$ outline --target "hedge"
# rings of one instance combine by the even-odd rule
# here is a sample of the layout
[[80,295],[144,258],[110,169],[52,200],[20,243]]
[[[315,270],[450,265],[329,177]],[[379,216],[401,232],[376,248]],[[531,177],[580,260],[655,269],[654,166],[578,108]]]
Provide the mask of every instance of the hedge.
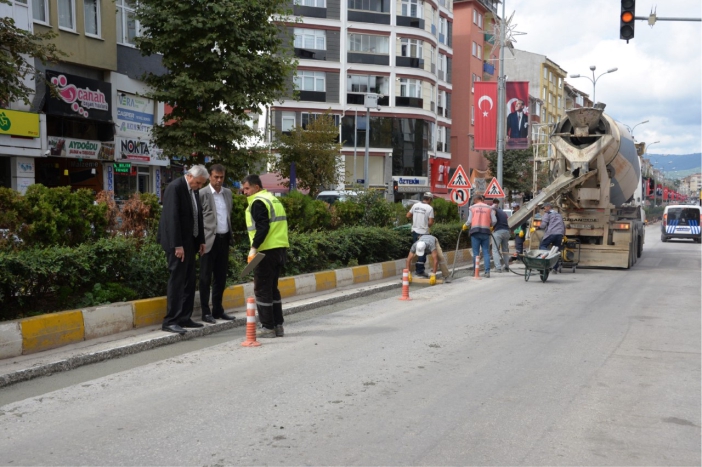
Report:
[[[59,246],[0,252],[0,320],[9,320],[49,312],[121,301],[165,295],[169,274],[164,252],[151,235],[146,240],[117,236],[83,244],[74,248]],[[394,229],[375,227],[352,227],[333,231],[289,232],[290,245],[285,275],[293,275],[399,259],[406,256],[411,245],[411,236],[408,229]],[[229,285],[252,278],[239,279],[249,247],[248,243],[240,242],[230,249]],[[445,251],[452,251],[455,247],[461,223],[432,226],[432,234],[436,236]],[[468,246],[468,235],[461,235],[461,249]]]

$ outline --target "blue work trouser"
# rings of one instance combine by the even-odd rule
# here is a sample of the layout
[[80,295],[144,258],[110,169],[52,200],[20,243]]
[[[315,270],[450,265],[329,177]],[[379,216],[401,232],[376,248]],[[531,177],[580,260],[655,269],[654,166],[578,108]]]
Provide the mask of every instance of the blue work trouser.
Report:
[[482,248],[484,259],[485,271],[487,274],[490,270],[490,234],[486,233],[476,233],[471,235],[471,242],[473,254],[473,263],[474,269],[479,268],[479,265],[476,265],[476,259],[480,252],[481,247]]
[[[415,271],[416,275],[421,275],[425,273],[426,253],[425,255],[419,256],[415,265]],[[422,234],[412,231],[412,238],[413,244],[418,241],[419,237],[426,234]]]

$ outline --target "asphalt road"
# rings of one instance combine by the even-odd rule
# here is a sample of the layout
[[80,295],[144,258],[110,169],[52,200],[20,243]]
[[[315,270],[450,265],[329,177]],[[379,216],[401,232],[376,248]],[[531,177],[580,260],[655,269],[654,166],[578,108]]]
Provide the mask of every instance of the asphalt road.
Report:
[[[581,270],[551,276],[546,283],[501,273],[479,281],[464,277],[448,285],[412,289],[412,302],[403,302],[386,295],[331,312],[289,322],[285,338],[264,341],[262,348],[241,348],[242,330],[217,344],[128,368],[0,406],[0,463],[4,465],[261,465],[700,465],[700,313],[701,247],[688,241],[660,243],[657,225],[649,227],[643,256],[632,270]],[[100,376],[102,363],[85,367]],[[32,380],[13,389],[42,384]]]

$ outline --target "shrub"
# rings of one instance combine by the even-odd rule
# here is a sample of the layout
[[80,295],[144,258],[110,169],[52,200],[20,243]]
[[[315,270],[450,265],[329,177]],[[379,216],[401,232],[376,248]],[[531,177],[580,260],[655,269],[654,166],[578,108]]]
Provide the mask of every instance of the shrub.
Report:
[[318,229],[328,229],[331,225],[331,214],[327,204],[322,201],[312,199],[312,198],[297,191],[293,191],[279,199],[285,208],[289,230],[293,231],[306,232],[312,231]]
[[434,209],[435,223],[451,223],[460,221],[458,210],[458,206],[454,203],[448,201],[441,198],[435,198],[432,203]]
[[142,239],[150,232],[156,232],[160,216],[161,207],[155,194],[149,193],[134,193],[122,206],[120,215],[122,220],[119,230],[124,235]]
[[387,227],[392,225],[395,219],[393,203],[388,202],[385,198],[384,192],[372,190],[362,193],[356,197],[356,201],[363,209],[364,214],[362,219],[361,224],[368,227]]

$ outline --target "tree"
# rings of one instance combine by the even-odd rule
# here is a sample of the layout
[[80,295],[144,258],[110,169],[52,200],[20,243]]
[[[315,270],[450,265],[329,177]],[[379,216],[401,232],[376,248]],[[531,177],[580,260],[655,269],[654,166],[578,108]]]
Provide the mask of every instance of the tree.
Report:
[[[298,187],[304,189],[308,189],[310,196],[315,196],[322,186],[334,185],[340,182],[342,177],[340,154],[341,145],[338,141],[339,137],[339,131],[331,115],[325,114],[313,120],[307,125],[306,130],[298,126],[287,134],[278,131],[277,136],[276,150],[280,156],[271,161],[274,170],[278,171],[283,178],[289,178],[292,164],[294,163]],[[284,184],[289,186],[289,181]]]
[[[503,174],[502,187],[508,197],[510,191],[527,192],[531,192],[533,188],[533,153],[531,148],[526,149],[512,150],[506,150],[503,155]],[[497,152],[491,151],[485,156],[489,163],[489,169],[492,174],[497,174]]]
[[201,162],[206,155],[215,161],[225,163],[250,154],[240,149],[248,137],[254,135],[254,130],[247,126],[248,112],[257,113],[261,105],[271,104],[285,95],[287,78],[293,73],[295,63],[289,51],[293,49],[283,43],[282,26],[270,18],[282,18],[287,0],[139,0],[136,15],[145,34],[135,40],[143,55],[161,54],[167,71],[160,75],[149,73],[143,79],[152,89],[148,97],[168,104],[174,108],[153,130],[153,137],[166,156],[194,157]]
[[[33,94],[34,90],[25,84],[26,77],[31,76],[35,79],[41,75],[30,62],[35,58],[44,63],[57,61],[66,54],[58,50],[54,44],[47,42],[56,37],[54,31],[41,34],[36,34],[17,27],[12,17],[0,17],[0,107],[3,107],[16,100],[22,100],[26,105],[30,104],[29,96]],[[8,0],[0,0],[0,3],[9,4]]]

